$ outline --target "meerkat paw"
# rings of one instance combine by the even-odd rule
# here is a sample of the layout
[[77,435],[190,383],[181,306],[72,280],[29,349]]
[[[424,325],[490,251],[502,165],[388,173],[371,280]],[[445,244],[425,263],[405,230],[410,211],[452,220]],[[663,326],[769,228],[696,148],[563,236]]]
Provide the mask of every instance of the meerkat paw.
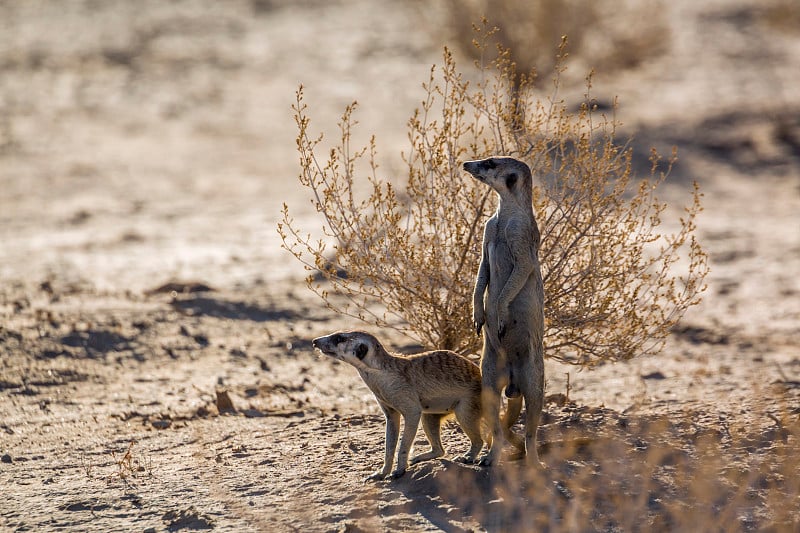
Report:
[[505,335],[509,321],[509,310],[506,308],[498,308],[497,327],[498,337],[501,338]]
[[512,451],[506,451],[506,459],[510,461],[518,461],[522,460],[526,458],[526,453],[523,447],[522,451],[521,449],[515,449]]
[[455,457],[454,460],[456,462],[466,464],[475,464],[476,460],[475,456],[473,456],[469,454],[465,454]]
[[526,459],[526,465],[527,467],[542,471],[548,471],[549,469],[546,464],[539,460],[538,457],[532,457],[528,456]]
[[491,453],[485,453],[478,461],[478,465],[484,467],[490,467],[497,464],[498,461],[496,455]]
[[410,462],[413,465],[421,462],[430,460],[435,459],[444,455],[444,452],[431,451],[429,452],[423,453],[416,456],[411,459]]
[[385,479],[386,475],[382,470],[378,470],[365,478],[365,482],[368,481],[379,481]]
[[498,323],[498,329],[497,327],[498,334],[498,338],[501,339],[505,336],[506,330],[506,322],[503,320],[499,320]]
[[388,477],[388,479],[393,480],[399,479],[401,477],[406,473],[406,469],[400,469],[398,468],[393,471]]
[[481,336],[483,326],[485,322],[485,317],[483,313],[476,313],[473,317],[473,326],[477,335]]

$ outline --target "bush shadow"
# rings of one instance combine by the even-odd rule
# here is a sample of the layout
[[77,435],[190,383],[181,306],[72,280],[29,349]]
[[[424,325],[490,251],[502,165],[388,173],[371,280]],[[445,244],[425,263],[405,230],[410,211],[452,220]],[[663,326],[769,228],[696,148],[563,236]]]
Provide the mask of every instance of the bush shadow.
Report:
[[257,322],[265,322],[296,319],[300,317],[296,312],[286,309],[276,309],[272,307],[267,308],[242,302],[232,301],[204,296],[191,296],[193,297],[175,299],[170,302],[171,306],[182,313],[197,316],[205,316],[236,320],[247,320]]
[[[60,338],[60,344],[67,347],[80,349],[84,350],[87,357],[92,359],[103,358],[110,352],[117,352],[129,350],[133,348],[133,339],[110,330],[100,329],[92,329],[85,331],[74,331]],[[60,355],[64,355],[64,352],[47,352],[43,355],[47,358]]]

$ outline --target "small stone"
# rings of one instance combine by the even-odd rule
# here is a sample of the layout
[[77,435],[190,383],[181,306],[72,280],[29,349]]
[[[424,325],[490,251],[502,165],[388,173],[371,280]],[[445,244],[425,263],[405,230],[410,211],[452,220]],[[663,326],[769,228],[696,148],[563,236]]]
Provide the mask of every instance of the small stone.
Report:
[[8,454],[4,454],[0,459],[3,463],[7,463],[9,464],[13,462],[13,461],[12,457]]

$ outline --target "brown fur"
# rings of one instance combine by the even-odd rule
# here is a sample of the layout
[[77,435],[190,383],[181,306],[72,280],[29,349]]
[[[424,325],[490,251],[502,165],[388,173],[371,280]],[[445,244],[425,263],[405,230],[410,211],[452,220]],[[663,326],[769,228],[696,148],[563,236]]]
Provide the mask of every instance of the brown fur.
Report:
[[390,354],[373,335],[359,331],[333,333],[313,340],[313,345],[323,353],[353,365],[375,396],[386,418],[386,445],[383,467],[367,479],[383,479],[391,471],[398,438],[400,417],[404,417],[404,426],[397,459],[397,466],[390,476],[394,478],[402,476],[407,467],[409,454],[420,420],[432,450],[412,458],[411,464],[445,455],[445,451],[440,439],[440,425],[443,418],[453,414],[471,442],[471,449],[460,460],[472,463],[484,445],[481,435],[481,375],[478,366],[454,352],[441,350],[406,356]]

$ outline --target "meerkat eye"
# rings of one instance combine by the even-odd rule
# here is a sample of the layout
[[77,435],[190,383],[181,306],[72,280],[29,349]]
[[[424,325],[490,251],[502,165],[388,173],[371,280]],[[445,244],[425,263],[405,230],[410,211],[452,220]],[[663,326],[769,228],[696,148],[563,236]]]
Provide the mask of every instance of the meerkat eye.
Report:
[[355,350],[355,354],[359,359],[363,359],[366,355],[368,351],[368,349],[366,345],[362,343],[357,346]]
[[344,337],[340,334],[336,334],[331,337],[331,341],[333,344],[337,344],[337,345],[343,342],[344,342]]
[[518,178],[516,173],[510,173],[506,178],[506,186],[508,189],[512,189],[515,184],[516,183]]
[[489,170],[496,168],[496,163],[491,159],[487,159],[483,164],[484,167]]

